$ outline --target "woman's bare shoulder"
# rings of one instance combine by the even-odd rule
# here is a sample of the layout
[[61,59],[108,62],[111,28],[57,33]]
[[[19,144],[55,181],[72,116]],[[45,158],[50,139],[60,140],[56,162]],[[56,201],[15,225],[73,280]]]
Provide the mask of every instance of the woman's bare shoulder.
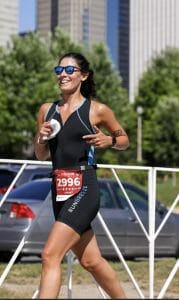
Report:
[[49,103],[44,103],[40,106],[38,115],[38,119],[42,121],[41,122],[44,120],[46,115],[50,108],[52,104],[52,102],[47,102]]
[[46,113],[49,109],[52,104],[52,102],[48,102],[44,103],[40,106],[39,113],[43,115],[47,114]]
[[111,111],[110,107],[103,103],[102,103],[95,99],[96,100],[92,100],[91,103],[91,105],[92,109],[96,111],[97,113],[101,114]]
[[46,102],[48,103],[43,103],[40,107],[40,111],[45,112],[49,109],[52,104],[52,102]]

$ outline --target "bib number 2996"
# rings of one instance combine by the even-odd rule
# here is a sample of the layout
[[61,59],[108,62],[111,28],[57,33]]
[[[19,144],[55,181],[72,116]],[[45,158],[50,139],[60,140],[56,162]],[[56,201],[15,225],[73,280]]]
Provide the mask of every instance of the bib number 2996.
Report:
[[75,186],[76,187],[80,186],[81,182],[79,177],[71,178],[73,177],[70,177],[66,178],[57,178],[57,186],[60,187],[71,187]]
[[82,173],[81,171],[71,170],[55,170],[56,186],[56,195],[57,193],[56,200],[59,201],[64,201],[66,200],[80,191],[82,187]]

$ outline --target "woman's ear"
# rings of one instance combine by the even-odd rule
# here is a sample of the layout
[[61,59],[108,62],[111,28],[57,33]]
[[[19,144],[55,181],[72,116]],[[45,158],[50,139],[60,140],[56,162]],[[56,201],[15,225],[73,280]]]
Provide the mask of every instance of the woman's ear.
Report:
[[84,81],[88,78],[89,74],[90,73],[84,73],[83,72],[81,81]]

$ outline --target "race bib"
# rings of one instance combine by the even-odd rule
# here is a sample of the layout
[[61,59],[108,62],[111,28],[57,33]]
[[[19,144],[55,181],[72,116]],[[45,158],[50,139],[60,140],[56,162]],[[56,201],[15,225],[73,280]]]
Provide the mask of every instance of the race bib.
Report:
[[71,170],[55,170],[54,172],[55,176],[56,188],[56,192],[57,196],[56,197],[56,201],[64,201],[81,191],[82,185],[82,173],[81,171]]

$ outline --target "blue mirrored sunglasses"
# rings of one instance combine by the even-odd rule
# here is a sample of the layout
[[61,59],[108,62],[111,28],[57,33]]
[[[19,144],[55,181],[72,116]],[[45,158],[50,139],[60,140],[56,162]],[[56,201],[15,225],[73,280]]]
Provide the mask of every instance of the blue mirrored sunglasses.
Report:
[[54,70],[56,74],[56,75],[60,75],[63,71],[64,69],[67,75],[68,74],[72,74],[77,71],[80,71],[80,68],[73,66],[69,65],[64,67],[62,66],[56,66],[54,69]]

